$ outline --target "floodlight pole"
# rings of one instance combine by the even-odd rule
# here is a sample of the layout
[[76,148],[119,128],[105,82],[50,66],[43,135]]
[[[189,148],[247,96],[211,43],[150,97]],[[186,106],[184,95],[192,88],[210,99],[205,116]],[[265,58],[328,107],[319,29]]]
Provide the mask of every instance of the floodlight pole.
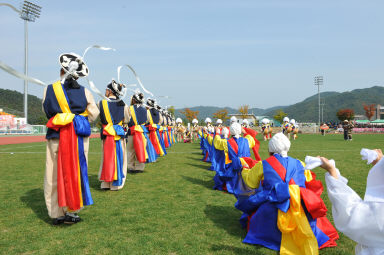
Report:
[[[13,6],[13,5],[6,3],[0,3],[0,6],[7,6],[11,8],[20,15],[20,18],[24,20],[24,56],[24,73],[26,77],[28,73],[28,20],[29,22],[33,22],[38,18],[39,18],[41,10],[41,7],[30,2],[25,0],[20,10]],[[26,121],[26,125],[28,121],[28,114],[27,116],[28,110],[28,83],[25,79],[24,82],[24,114]]]
[[323,114],[324,108],[325,104],[326,106],[324,99],[323,102],[321,104],[321,122],[324,122]]
[[318,123],[320,129],[321,121],[321,110],[320,93],[320,86],[323,85],[323,76],[316,76],[314,79],[314,85],[317,86],[318,86],[318,108],[319,110]]
[[[28,74],[28,23],[26,19],[24,21],[24,64],[24,73],[26,77]],[[28,84],[27,80],[24,80],[24,114],[26,121],[25,119],[26,125],[28,122]]]

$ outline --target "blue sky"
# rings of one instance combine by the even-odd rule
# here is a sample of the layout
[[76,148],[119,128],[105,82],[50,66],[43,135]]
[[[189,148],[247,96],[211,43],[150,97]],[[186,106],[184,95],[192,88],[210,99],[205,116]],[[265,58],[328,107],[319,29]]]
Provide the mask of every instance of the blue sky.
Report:
[[[156,95],[168,95],[170,99],[161,99],[162,105],[174,105],[178,108],[204,105],[237,107],[244,104],[260,108],[296,103],[316,93],[317,89],[313,84],[313,76],[324,75],[324,91],[344,91],[384,84],[384,35],[382,31],[384,24],[384,1],[329,0],[321,1],[299,0],[227,0],[163,1],[159,0],[115,1],[40,1],[33,1],[43,7],[40,19],[33,23],[29,23],[29,75],[50,83],[58,78],[58,56],[65,52],[75,52],[81,54],[88,45],[96,44],[116,48],[115,52],[92,50],[85,57],[90,70],[90,77],[102,92],[112,77],[117,77],[116,70],[118,65],[129,64],[135,68],[145,86]],[[0,6],[0,48],[0,60],[22,72],[24,60],[24,38],[23,21],[8,7]],[[23,82],[0,70],[0,87],[23,91]],[[43,88],[30,83],[30,93],[41,97]],[[122,73],[123,82],[134,83],[132,77],[125,68]],[[0,0],[19,7],[20,1]],[[80,83],[87,86],[84,78]]]

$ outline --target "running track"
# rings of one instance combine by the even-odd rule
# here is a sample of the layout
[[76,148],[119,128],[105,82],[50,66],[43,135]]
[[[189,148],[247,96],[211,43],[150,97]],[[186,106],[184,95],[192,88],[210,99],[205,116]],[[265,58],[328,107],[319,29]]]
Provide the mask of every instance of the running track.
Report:
[[[30,143],[39,142],[43,142],[47,139],[45,139],[45,135],[33,136],[15,136],[9,135],[11,136],[1,136],[0,139],[0,145],[15,144]],[[89,137],[91,138],[95,138],[99,137],[99,134],[93,134]]]

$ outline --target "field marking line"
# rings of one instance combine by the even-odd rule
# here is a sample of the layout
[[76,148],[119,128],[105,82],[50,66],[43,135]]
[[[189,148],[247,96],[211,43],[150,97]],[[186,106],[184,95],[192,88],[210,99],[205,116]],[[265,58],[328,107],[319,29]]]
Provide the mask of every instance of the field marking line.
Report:
[[43,146],[46,146],[46,144],[36,144],[34,145],[24,146],[14,148],[16,147],[9,148],[1,149],[0,148],[0,152],[2,151],[6,151],[11,149],[13,150],[15,149],[28,148]]

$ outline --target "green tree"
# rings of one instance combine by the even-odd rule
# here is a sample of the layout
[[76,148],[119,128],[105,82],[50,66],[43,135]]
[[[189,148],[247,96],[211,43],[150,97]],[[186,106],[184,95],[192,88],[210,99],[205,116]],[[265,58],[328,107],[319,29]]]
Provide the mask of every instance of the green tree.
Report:
[[167,109],[169,113],[173,116],[175,116],[175,107],[173,106],[169,106]]
[[223,122],[224,124],[226,120],[229,119],[228,112],[228,110],[226,109],[222,109],[224,110],[220,110],[216,112],[213,114],[213,118],[217,120],[217,119],[221,119]]
[[190,108],[185,108],[185,110],[183,111],[179,110],[184,116],[185,114],[185,116],[188,121],[188,122],[192,122],[193,119],[197,118],[197,117],[199,113],[199,111],[195,111],[188,109]]
[[273,118],[280,123],[282,123],[285,116],[286,117],[288,114],[283,111],[282,109],[278,109],[280,110],[276,110],[275,115],[274,114]]
[[355,115],[354,111],[355,110],[347,108],[349,109],[340,109],[336,114],[337,118],[341,121],[348,120],[353,120]]
[[249,105],[242,105],[244,106],[240,106],[239,110],[238,110],[240,114],[242,117],[242,119],[246,119],[247,115],[248,115]]

